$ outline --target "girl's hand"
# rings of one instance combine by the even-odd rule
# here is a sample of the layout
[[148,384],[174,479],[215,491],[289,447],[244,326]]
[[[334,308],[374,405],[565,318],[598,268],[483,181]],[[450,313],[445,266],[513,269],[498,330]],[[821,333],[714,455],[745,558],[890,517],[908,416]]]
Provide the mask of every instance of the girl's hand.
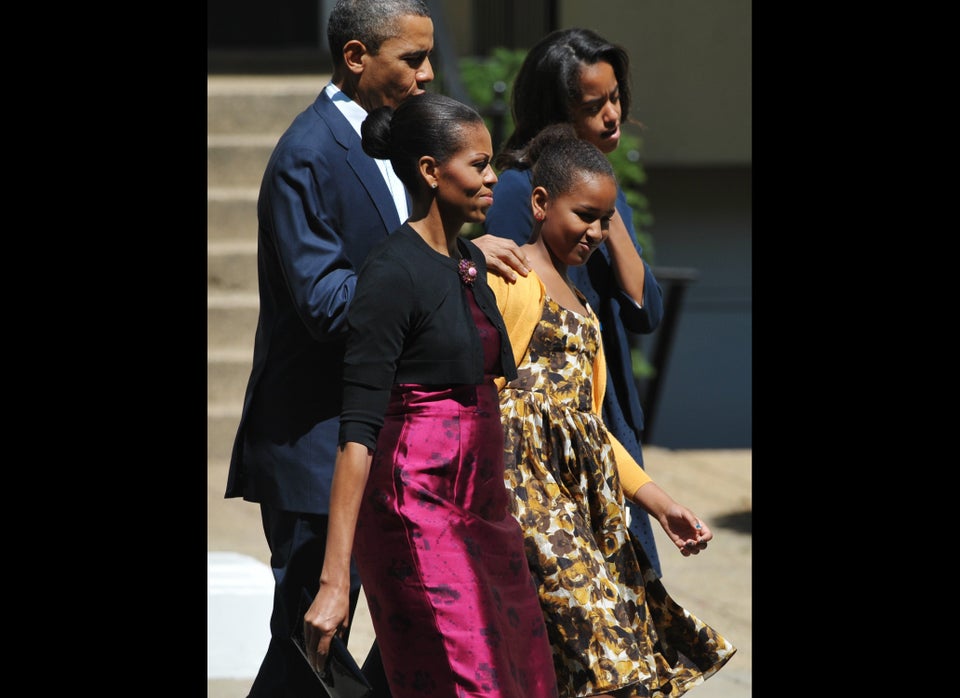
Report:
[[712,539],[713,535],[708,525],[694,515],[692,511],[676,503],[658,517],[658,521],[666,533],[685,557],[698,554],[707,548],[708,541]]

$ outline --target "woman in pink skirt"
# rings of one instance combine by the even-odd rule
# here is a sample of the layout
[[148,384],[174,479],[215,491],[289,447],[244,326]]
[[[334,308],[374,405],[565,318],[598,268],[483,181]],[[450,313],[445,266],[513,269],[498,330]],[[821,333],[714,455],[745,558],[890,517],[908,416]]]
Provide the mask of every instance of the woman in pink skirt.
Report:
[[449,97],[424,92],[397,106],[372,110],[362,126],[363,150],[374,158],[388,159],[414,201],[410,218],[366,257],[349,312],[350,332],[343,370],[343,405],[325,559],[318,592],[304,619],[307,648],[317,648],[313,663],[323,665],[331,636],[348,623],[349,560],[355,554],[392,697],[556,698],[557,692],[553,661],[537,591],[525,558],[523,534],[511,511],[504,480],[503,437],[495,378],[515,378],[516,368],[503,320],[487,282],[484,256],[474,244],[458,235],[465,222],[482,223],[493,198],[492,143],[480,114]]

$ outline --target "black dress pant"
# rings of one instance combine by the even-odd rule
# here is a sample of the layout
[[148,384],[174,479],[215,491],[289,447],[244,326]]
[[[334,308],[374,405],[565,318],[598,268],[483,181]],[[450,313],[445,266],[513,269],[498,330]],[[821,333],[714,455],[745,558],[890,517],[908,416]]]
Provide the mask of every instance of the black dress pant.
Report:
[[[306,588],[312,597],[316,594],[323,565],[328,516],[277,510],[261,503],[261,515],[264,531],[271,553],[271,566],[275,581],[274,600],[270,624],[271,636],[268,648],[248,698],[317,698],[323,695],[322,687],[291,640],[295,623],[303,623],[299,611],[300,590]],[[376,696],[386,698],[390,692],[383,692],[386,683],[375,644],[363,667],[373,685],[382,687]],[[354,615],[361,587],[358,571],[351,564],[350,618]],[[344,633],[344,640],[348,641],[351,624]]]

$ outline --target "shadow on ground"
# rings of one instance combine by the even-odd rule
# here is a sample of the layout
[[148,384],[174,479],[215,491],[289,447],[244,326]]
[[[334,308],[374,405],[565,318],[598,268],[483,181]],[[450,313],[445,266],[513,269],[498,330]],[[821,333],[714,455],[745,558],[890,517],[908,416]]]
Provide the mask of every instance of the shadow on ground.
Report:
[[752,510],[737,512],[725,514],[715,517],[710,521],[711,527],[731,529],[738,532],[752,535]]

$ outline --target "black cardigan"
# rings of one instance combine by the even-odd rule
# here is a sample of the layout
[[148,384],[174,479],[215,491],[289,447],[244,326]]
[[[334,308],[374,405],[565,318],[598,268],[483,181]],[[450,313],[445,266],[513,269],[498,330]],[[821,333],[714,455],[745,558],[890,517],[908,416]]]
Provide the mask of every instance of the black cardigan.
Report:
[[[348,311],[349,332],[343,370],[343,398],[338,443],[357,442],[373,449],[383,421],[392,386],[405,383],[432,386],[484,383],[483,350],[459,274],[457,261],[436,252],[409,225],[405,224],[370,252],[359,271],[355,294]],[[478,271],[473,288],[477,305],[499,331],[501,368],[508,381],[516,377],[516,368],[505,326],[493,293],[486,281],[486,267],[483,253],[471,242],[462,238],[457,241],[461,255],[475,262]]]

